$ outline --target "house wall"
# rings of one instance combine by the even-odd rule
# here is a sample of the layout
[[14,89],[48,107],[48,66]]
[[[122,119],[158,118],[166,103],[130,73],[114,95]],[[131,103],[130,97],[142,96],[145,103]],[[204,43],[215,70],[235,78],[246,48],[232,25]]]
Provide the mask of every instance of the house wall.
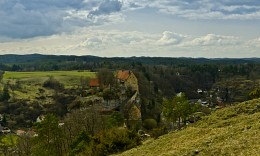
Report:
[[130,71],[130,74],[128,78],[125,83],[127,87],[128,86],[131,86],[133,90],[138,91],[138,81],[136,77],[132,71]]

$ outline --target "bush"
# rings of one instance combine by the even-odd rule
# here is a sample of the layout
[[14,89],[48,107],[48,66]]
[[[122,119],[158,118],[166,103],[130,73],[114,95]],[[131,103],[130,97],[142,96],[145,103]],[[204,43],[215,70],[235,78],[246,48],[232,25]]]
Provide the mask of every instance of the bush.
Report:
[[156,139],[160,136],[168,133],[167,127],[165,126],[164,126],[160,128],[156,128],[151,131],[151,136]]
[[143,126],[144,128],[148,130],[152,130],[152,129],[157,127],[157,123],[156,120],[152,119],[146,119],[145,121],[144,119]]
[[119,127],[123,125],[124,123],[124,118],[122,113],[120,112],[115,111],[115,112],[112,113],[108,120],[108,124],[110,124],[107,126],[112,127]]
[[93,139],[94,143],[93,144],[92,152],[93,150],[93,155],[99,155],[99,156],[103,155],[107,155],[115,153],[122,152],[129,149],[133,148],[141,144],[141,139],[139,135],[134,131],[130,131],[126,129],[111,129],[108,131],[104,131],[103,133],[96,135]]
[[43,87],[49,88],[57,90],[61,90],[64,89],[64,85],[57,80],[52,76],[50,76],[49,79],[44,82]]

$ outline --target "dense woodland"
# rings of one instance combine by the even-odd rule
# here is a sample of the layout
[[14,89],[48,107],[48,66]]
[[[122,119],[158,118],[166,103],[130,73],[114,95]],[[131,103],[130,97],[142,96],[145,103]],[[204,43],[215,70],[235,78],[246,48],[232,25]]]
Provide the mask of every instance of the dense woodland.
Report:
[[[90,110],[80,110],[80,102],[77,98],[83,93],[79,90],[66,89],[62,83],[51,77],[41,85],[42,87],[54,89],[52,97],[53,101],[53,105],[42,105],[40,99],[32,104],[25,100],[17,100],[10,101],[10,90],[19,90],[19,83],[11,84],[1,82],[0,101],[0,114],[4,114],[5,121],[2,120],[2,124],[12,128],[17,128],[27,129],[32,128],[39,135],[32,139],[26,137],[22,137],[17,147],[20,155],[27,155],[45,152],[44,155],[62,155],[63,153],[93,155],[106,155],[119,152],[136,146],[141,144],[141,138],[136,133],[140,128],[150,132],[152,136],[156,137],[169,131],[173,127],[168,127],[162,120],[162,111],[167,121],[176,121],[178,124],[177,128],[181,129],[181,117],[186,124],[188,116],[195,112],[202,112],[207,115],[218,106],[225,106],[250,99],[259,97],[260,77],[260,59],[256,58],[246,59],[209,59],[199,58],[195,59],[191,58],[156,58],[142,57],[120,58],[104,58],[92,56],[52,56],[35,54],[33,55],[4,55],[0,56],[0,81],[6,71],[24,72],[29,71],[67,71],[74,70],[81,71],[85,70],[97,72],[97,76],[101,82],[103,86],[110,86],[109,90],[104,89],[102,93],[103,98],[109,100],[116,100],[117,96],[118,88],[113,77],[113,72],[120,70],[132,70],[138,80],[139,91],[140,95],[140,108],[143,124],[130,129],[120,129],[119,133],[114,133],[116,127],[122,127],[125,117],[124,112],[115,112],[109,115],[102,115],[94,108]],[[36,124],[33,122],[42,114],[46,115],[46,121]],[[206,108],[196,104],[198,100],[207,101],[209,105]],[[130,89],[126,91],[127,97],[131,97],[133,94]],[[180,92],[185,93],[180,97],[174,96]],[[61,120],[64,124],[63,128],[58,127]],[[39,139],[41,143],[33,146]],[[180,110],[175,113],[168,110]],[[180,106],[177,105],[178,102],[184,104]],[[94,103],[88,103],[89,107]],[[4,146],[0,148],[8,148]],[[171,103],[176,104],[172,106]]]

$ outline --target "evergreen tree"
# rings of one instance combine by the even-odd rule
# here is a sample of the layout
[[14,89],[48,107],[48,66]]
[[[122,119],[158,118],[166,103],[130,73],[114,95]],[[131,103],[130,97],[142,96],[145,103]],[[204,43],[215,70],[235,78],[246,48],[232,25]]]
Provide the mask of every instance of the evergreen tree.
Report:
[[7,121],[5,113],[3,116],[2,122],[2,126],[6,127],[7,125]]
[[6,84],[3,89],[3,92],[1,96],[0,101],[8,101],[10,98],[9,89],[8,91],[8,87]]

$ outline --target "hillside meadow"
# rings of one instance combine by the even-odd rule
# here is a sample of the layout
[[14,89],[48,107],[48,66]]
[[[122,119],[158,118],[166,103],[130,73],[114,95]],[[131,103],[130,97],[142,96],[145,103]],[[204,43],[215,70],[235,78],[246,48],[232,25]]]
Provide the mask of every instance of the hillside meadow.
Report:
[[173,156],[212,155],[217,155],[250,156],[255,156],[260,155],[260,119],[260,99],[254,99],[256,100],[247,101],[234,106],[230,106],[214,112],[210,115],[205,117],[201,120],[195,124],[189,126],[183,130],[179,131],[171,132],[155,140],[151,139],[147,140],[144,144],[138,147],[117,155],[118,156]]

